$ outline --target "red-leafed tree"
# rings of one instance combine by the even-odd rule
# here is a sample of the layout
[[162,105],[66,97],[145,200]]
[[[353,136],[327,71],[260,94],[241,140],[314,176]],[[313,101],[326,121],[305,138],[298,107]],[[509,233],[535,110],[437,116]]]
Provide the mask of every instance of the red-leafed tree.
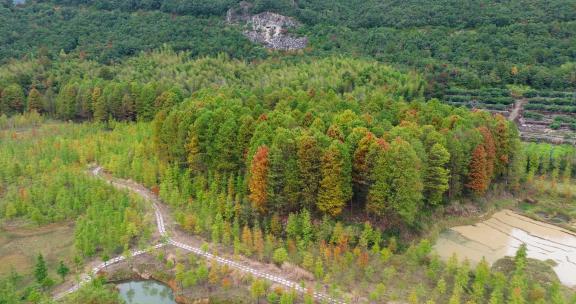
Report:
[[267,178],[269,163],[269,148],[266,146],[260,146],[254,156],[251,164],[250,171],[249,187],[250,193],[249,198],[254,208],[262,213],[266,211],[267,207],[266,205],[267,201]]
[[488,187],[489,181],[487,174],[486,175],[487,159],[486,152],[483,144],[480,144],[474,149],[471,161],[469,167],[468,184],[467,182],[466,187],[473,191],[476,195],[481,195],[485,193]]
[[486,155],[486,176],[489,184],[494,174],[494,168],[496,161],[496,148],[493,136],[490,130],[486,127],[481,127],[478,129],[481,134],[483,138],[483,144]]

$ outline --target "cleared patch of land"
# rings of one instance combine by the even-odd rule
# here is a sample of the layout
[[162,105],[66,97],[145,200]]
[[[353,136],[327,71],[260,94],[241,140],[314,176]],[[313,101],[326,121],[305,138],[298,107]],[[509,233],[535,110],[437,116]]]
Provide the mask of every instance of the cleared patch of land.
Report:
[[70,261],[73,253],[74,235],[74,229],[72,224],[53,224],[40,227],[26,227],[22,225],[6,225],[0,229],[0,277],[10,273],[12,269],[21,274],[32,273],[38,253],[42,253],[46,259],[50,273],[56,278],[55,270],[60,260]]
[[472,225],[452,227],[449,231],[440,237],[435,247],[440,256],[448,258],[454,253],[461,257],[467,257],[473,262],[478,262],[484,256],[488,262],[492,263],[505,256],[513,256],[522,243],[527,245],[528,257],[544,261],[553,260],[555,265],[554,270],[562,282],[568,286],[576,286],[576,281],[573,275],[576,271],[576,234],[560,227],[537,221],[508,210],[503,210],[495,214],[488,220]]

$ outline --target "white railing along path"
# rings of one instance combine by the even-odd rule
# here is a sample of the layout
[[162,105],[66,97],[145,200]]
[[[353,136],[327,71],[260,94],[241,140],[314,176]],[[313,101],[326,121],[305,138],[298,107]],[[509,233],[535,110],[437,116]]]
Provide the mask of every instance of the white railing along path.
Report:
[[[279,276],[261,271],[232,260],[218,256],[202,249],[174,240],[167,234],[163,216],[158,205],[154,202],[152,202],[155,215],[157,229],[162,238],[168,242],[160,243],[143,250],[132,251],[130,256],[135,257],[148,252],[152,250],[160,248],[168,244],[193,253],[206,259],[252,275],[259,278],[265,279],[278,284],[302,294],[308,293],[308,290],[297,283],[283,278]],[[103,269],[111,265],[125,260],[126,256],[117,256],[94,267],[89,274],[82,275],[79,282],[69,289],[56,295],[54,299],[60,299],[65,296],[78,290],[84,284],[89,282]],[[111,178],[100,175],[102,168],[98,166],[91,171],[93,175],[107,180],[116,187],[138,193],[139,195],[148,200],[151,195],[148,191],[137,187],[132,187],[123,183],[120,183]],[[315,291],[311,294],[315,299],[323,303],[345,304],[345,302],[331,297],[324,293]]]

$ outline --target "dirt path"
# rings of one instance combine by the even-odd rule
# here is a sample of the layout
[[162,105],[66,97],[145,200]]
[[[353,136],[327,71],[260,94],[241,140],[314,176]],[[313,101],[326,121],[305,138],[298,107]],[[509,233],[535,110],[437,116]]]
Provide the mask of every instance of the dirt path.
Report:
[[523,106],[527,101],[526,99],[520,99],[515,102],[514,107],[508,118],[509,120],[514,122],[517,120],[521,110],[522,110]]
[[[220,264],[238,270],[283,286],[288,289],[294,290],[301,294],[305,294],[310,291],[298,283],[290,280],[278,269],[273,270],[260,263],[244,259],[240,261],[236,261],[226,257],[217,254],[202,250],[199,245],[200,241],[184,236],[175,229],[168,208],[160,200],[156,195],[143,186],[133,181],[115,178],[102,172],[102,167],[96,167],[90,171],[93,175],[108,181],[114,186],[121,189],[125,189],[139,195],[147,201],[151,202],[154,209],[157,229],[160,239],[159,243],[143,250],[132,251],[132,256],[134,257],[167,245],[174,246]],[[107,266],[126,260],[125,256],[118,256],[92,268],[91,274],[85,274],[81,276],[80,282],[69,289],[54,296],[55,299],[59,299],[79,289],[80,286],[90,281],[100,271]],[[324,293],[315,291],[312,293],[314,298],[325,303],[331,303],[344,304],[345,302],[341,300],[332,298]]]

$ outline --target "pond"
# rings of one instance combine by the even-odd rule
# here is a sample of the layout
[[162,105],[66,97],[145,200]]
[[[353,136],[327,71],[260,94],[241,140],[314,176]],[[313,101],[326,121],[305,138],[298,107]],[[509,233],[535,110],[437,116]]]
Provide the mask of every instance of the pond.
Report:
[[460,259],[466,257],[473,263],[478,263],[484,256],[490,264],[505,256],[514,256],[521,243],[526,243],[528,257],[544,261],[551,260],[556,264],[553,268],[562,283],[568,287],[576,286],[576,233],[559,227],[525,217],[509,210],[504,210],[495,214],[487,220],[471,225],[453,227],[442,233],[434,246],[435,250],[443,259],[447,259],[455,252]]
[[129,281],[117,285],[121,298],[126,301],[127,304],[176,304],[172,290],[167,286],[152,280],[148,280],[144,281]]

